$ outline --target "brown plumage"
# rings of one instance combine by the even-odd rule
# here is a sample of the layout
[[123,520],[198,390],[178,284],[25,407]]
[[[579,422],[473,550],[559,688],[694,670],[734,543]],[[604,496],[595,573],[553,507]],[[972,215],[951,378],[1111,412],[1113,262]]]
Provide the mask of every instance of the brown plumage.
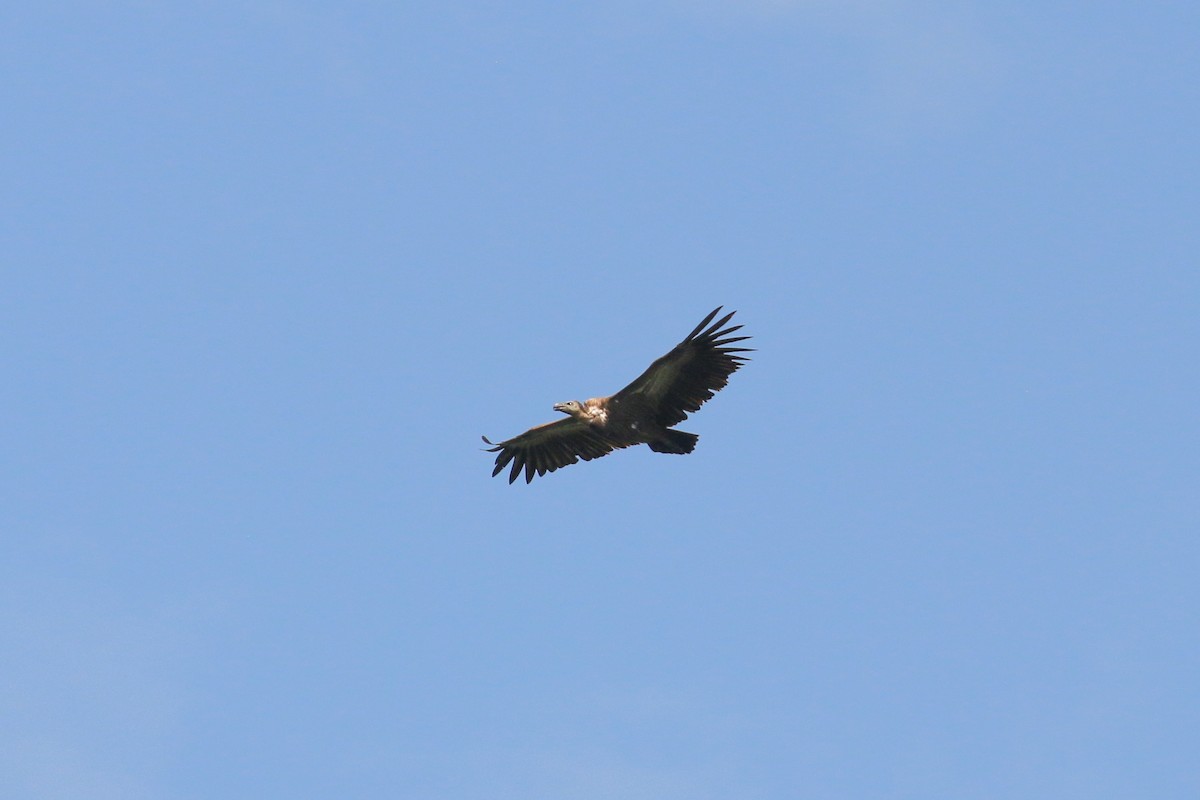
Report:
[[510,484],[523,472],[527,481],[567,465],[598,458],[618,449],[644,443],[657,453],[687,454],[693,451],[699,436],[669,428],[679,423],[727,384],[728,377],[749,359],[739,354],[752,349],[727,346],[751,337],[730,335],[743,326],[722,327],[734,316],[733,311],[709,325],[722,308],[713,310],[687,337],[627,386],[613,396],[554,404],[554,409],[569,415],[564,419],[538,426],[497,445],[483,436],[489,451],[498,453],[492,475],[498,475],[511,461]]

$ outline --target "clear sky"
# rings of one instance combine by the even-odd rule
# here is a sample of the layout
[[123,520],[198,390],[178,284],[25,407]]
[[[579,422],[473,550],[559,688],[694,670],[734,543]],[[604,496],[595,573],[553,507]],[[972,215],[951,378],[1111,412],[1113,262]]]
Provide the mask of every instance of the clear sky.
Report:
[[[0,781],[5,799],[444,798],[450,800],[763,800],[799,798],[1200,798],[1200,225],[1200,7],[1194,3],[751,0],[484,3],[143,2],[14,4],[0,15],[0,366]],[[719,304],[735,309],[758,350],[725,390],[681,427],[702,437],[686,458],[630,449],[517,486],[492,477],[479,435],[503,439],[556,416],[551,404],[617,391]]]

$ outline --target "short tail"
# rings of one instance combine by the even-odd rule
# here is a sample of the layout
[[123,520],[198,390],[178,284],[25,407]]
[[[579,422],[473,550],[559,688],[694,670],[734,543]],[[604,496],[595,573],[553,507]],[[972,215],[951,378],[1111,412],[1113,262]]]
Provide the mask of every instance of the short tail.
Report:
[[667,429],[661,438],[647,443],[651,450],[661,453],[674,454],[687,454],[693,451],[698,440],[698,435],[677,430]]

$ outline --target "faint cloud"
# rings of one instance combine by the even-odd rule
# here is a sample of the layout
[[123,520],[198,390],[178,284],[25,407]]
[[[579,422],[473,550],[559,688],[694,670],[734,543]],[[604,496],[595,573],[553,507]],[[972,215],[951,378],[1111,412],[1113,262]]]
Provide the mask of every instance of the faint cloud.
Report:
[[17,601],[28,594],[12,592],[0,604],[0,658],[6,665],[0,689],[0,714],[6,722],[0,738],[0,770],[8,797],[67,798],[149,798],[160,796],[160,779],[176,753],[186,693],[180,681],[181,661],[188,648],[171,620],[139,618],[98,603],[48,602],[44,595],[38,604]]
[[755,774],[734,752],[730,737],[737,737],[737,722],[713,705],[713,692],[700,687],[643,684],[592,688],[539,699],[540,711],[468,744],[428,751],[403,745],[382,747],[364,757],[364,768],[403,758],[414,796],[487,797],[491,800],[527,800],[531,798],[568,798],[575,800],[709,800],[760,796],[754,789]]
[[493,751],[484,756],[467,757],[474,767],[501,778],[492,788],[492,797],[501,800],[535,797],[558,797],[576,800],[700,800],[726,795],[711,778],[707,765],[653,763],[655,759],[635,756],[606,747],[555,745],[537,749],[509,749]]
[[609,751],[544,752],[538,760],[540,766],[549,768],[546,775],[549,780],[546,789],[553,796],[601,800],[620,798],[627,800],[691,800],[712,796],[711,787],[691,770],[673,769],[641,765],[628,758],[620,758]]
[[676,9],[704,18],[814,27],[832,36],[842,37],[860,58],[862,81],[850,103],[863,133],[874,138],[888,139],[951,130],[974,117],[985,105],[1003,77],[1005,57],[999,42],[986,35],[986,23],[964,4],[892,0],[669,0]]
[[910,131],[951,129],[980,111],[1001,78],[1001,57],[995,45],[986,40],[970,20],[947,18],[924,19],[914,17],[874,31],[873,81],[864,110],[864,121],[871,125],[873,133],[885,137]]
[[[734,771],[722,753],[719,731],[729,731],[732,722],[712,702],[713,693],[699,686],[646,684],[596,687],[573,696],[565,707],[571,710],[563,720],[564,730],[574,730],[581,719],[592,735],[514,750],[506,758],[522,777],[521,788],[528,796],[567,797],[583,800],[618,798],[625,800],[703,800],[707,798],[745,796],[745,786],[734,792]],[[674,745],[665,751],[658,746],[668,741]],[[673,749],[680,742],[688,743],[681,750]]]
[[[141,15],[163,30],[164,38],[181,35],[181,30],[192,36],[206,28],[220,33],[220,47],[228,49],[231,41],[261,43],[256,52],[271,55],[269,64],[254,63],[256,69],[283,67],[289,76],[298,83],[335,96],[359,97],[369,89],[372,65],[365,54],[369,52],[364,34],[347,11],[332,7],[321,7],[272,0],[261,3],[194,5],[143,2],[139,7]],[[219,57],[230,57],[223,51]]]
[[295,4],[274,2],[257,9],[265,24],[272,28],[281,41],[303,60],[328,89],[338,94],[357,96],[366,92],[370,70],[362,55],[368,50],[360,32],[333,8],[302,7]]

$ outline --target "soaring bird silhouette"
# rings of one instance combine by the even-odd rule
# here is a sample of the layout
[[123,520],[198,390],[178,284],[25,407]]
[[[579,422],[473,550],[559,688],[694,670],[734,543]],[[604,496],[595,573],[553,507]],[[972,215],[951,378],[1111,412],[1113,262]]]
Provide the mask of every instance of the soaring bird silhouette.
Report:
[[540,425],[498,444],[482,437],[490,447],[487,452],[497,452],[493,477],[511,462],[510,485],[524,471],[526,481],[567,465],[602,457],[614,450],[644,443],[658,453],[687,454],[694,450],[699,435],[672,429],[727,384],[729,376],[749,359],[739,354],[753,349],[728,346],[751,337],[730,335],[743,326],[722,327],[735,315],[733,311],[713,322],[721,307],[708,314],[687,337],[622,390],[611,396],[557,403],[552,407],[568,417]]

